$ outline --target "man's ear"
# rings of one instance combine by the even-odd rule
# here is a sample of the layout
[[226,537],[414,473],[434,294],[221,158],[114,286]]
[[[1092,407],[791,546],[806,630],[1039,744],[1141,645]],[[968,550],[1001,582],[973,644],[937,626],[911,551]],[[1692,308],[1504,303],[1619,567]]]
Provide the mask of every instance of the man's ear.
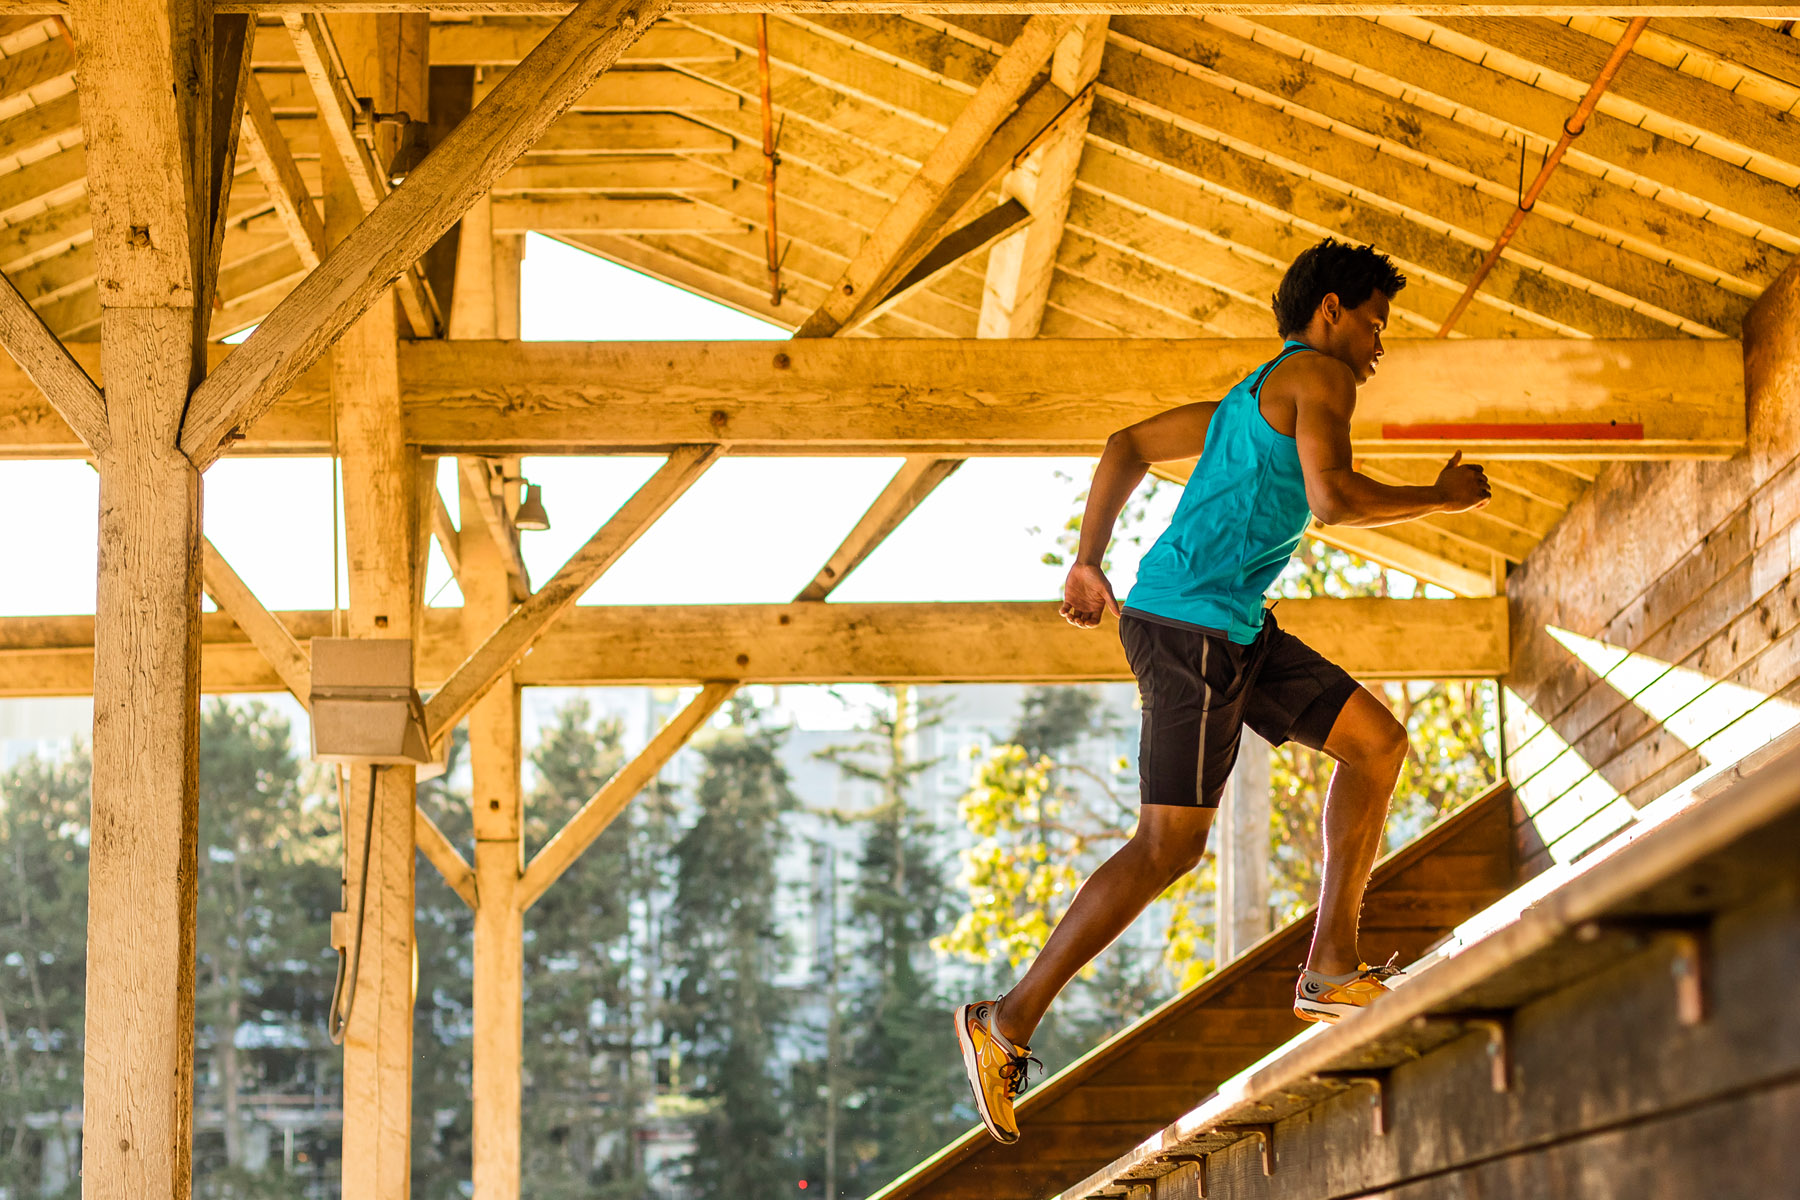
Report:
[[1335,326],[1342,317],[1343,309],[1339,296],[1334,293],[1328,293],[1321,299],[1320,307],[1329,325]]

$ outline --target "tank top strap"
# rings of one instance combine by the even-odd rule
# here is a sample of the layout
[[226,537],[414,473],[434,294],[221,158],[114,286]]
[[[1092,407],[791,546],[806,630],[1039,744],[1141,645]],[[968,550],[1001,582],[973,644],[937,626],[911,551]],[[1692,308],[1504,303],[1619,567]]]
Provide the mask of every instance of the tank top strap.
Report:
[[1250,388],[1251,399],[1259,401],[1261,389],[1269,374],[1286,359],[1300,352],[1318,352],[1311,347],[1300,343],[1288,343],[1274,359],[1270,360],[1254,378]]

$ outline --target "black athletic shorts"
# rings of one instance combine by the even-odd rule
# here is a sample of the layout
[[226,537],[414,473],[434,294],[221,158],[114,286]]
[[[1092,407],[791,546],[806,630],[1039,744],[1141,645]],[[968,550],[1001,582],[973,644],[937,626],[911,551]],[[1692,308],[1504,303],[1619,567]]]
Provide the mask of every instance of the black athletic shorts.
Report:
[[1143,710],[1139,768],[1143,804],[1217,807],[1237,757],[1241,729],[1245,724],[1273,746],[1291,740],[1321,750],[1339,714],[1359,685],[1348,673],[1278,626],[1272,611],[1266,613],[1262,629],[1251,646],[1236,645],[1221,633],[1167,624],[1126,609],[1120,621],[1120,636],[1139,687]]

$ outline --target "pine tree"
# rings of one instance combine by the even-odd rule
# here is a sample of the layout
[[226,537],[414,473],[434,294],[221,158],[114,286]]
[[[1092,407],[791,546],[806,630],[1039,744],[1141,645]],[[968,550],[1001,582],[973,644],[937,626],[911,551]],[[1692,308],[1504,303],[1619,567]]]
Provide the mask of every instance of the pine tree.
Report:
[[[31,756],[0,776],[0,952],[0,1195],[74,1197],[79,1195],[79,1111],[82,1088],[87,886],[87,841],[91,764],[86,747],[79,747],[57,762]],[[59,1178],[62,1188],[48,1186]]]
[[850,981],[849,1029],[838,1074],[848,1075],[848,1090],[828,1089],[828,1102],[841,1095],[852,1102],[832,1125],[841,1126],[840,1141],[854,1151],[849,1157],[826,1145],[828,1197],[872,1193],[949,1140],[960,1129],[952,1109],[962,1083],[956,1059],[945,1052],[944,1021],[947,1003],[937,990],[929,940],[939,932],[946,908],[944,869],[932,844],[930,825],[912,802],[918,777],[938,764],[911,756],[913,737],[940,720],[905,687],[890,691],[891,709],[872,709],[866,727],[870,735],[860,743],[821,753],[847,775],[875,784],[881,799],[874,809],[848,816],[863,827],[852,907],[856,973]]
[[670,912],[674,987],[668,1017],[681,1051],[680,1077],[702,1106],[694,1122],[695,1149],[687,1160],[687,1183],[695,1196],[744,1200],[784,1200],[793,1193],[796,1161],[790,1142],[785,1083],[778,1075],[778,1046],[791,1000],[775,984],[784,945],[774,912],[782,813],[794,805],[787,776],[777,754],[784,731],[769,728],[749,699],[741,696],[730,705],[730,726],[695,742],[704,766],[695,791],[696,817],[674,847],[675,891]]

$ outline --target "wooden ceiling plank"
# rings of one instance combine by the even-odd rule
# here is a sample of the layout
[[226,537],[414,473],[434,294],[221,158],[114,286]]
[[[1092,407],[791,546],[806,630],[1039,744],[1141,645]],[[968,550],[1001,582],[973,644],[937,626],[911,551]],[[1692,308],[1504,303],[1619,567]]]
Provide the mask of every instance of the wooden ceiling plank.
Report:
[[243,147],[293,244],[301,261],[308,270],[317,266],[327,251],[323,221],[258,81],[253,74],[247,93],[243,125]]
[[27,108],[0,121],[0,156],[33,157],[53,143],[66,144],[79,136],[79,100],[72,90],[66,94]]
[[[1506,487],[1495,485],[1488,503],[1472,513],[1488,520],[1503,525],[1536,541],[1548,535],[1563,515],[1563,509],[1536,501],[1530,497]],[[1407,485],[1432,485],[1436,483],[1441,465],[1425,459],[1393,459],[1373,458],[1364,461],[1364,469],[1374,478],[1384,483]]]
[[[1037,17],[1001,58],[862,247],[820,308],[801,327],[797,336],[829,337],[845,326],[870,297],[879,298],[882,281],[907,269],[905,259],[919,241],[935,231],[926,225],[980,159],[1017,104],[1025,99],[1036,77],[1070,26],[1069,19]],[[943,213],[936,228],[953,213]]]
[[1309,533],[1320,541],[1386,567],[1396,569],[1465,597],[1485,597],[1497,594],[1490,557],[1470,552],[1466,547],[1439,536],[1436,532],[1407,524],[1370,530],[1343,526],[1311,526]]
[[[1368,22],[1345,22],[1330,18],[1258,16],[1254,22],[1362,69],[1375,71],[1511,131],[1552,143],[1560,137],[1572,103],[1569,99],[1421,40],[1406,29]],[[1604,107],[1594,113],[1567,155],[1567,163],[1590,175],[1611,173],[1625,182],[1659,191],[1666,188],[1696,200],[1705,211],[1731,215],[1781,234],[1781,249],[1800,250],[1800,197],[1782,184],[1609,114]],[[1427,34],[1435,27],[1421,22],[1417,32]]]
[[1001,185],[1002,194],[1022,201],[1032,216],[1031,224],[990,251],[977,336],[992,337],[1034,337],[1038,334],[1064,236],[1065,224],[1084,147],[1093,98],[1091,86],[1097,77],[1110,19],[1099,17],[1080,20],[1058,46],[1052,61],[1052,83],[1076,98],[1074,108],[1060,128],[1023,162],[1010,170]]
[[15,171],[0,174],[0,220],[11,224],[26,217],[26,210],[45,202],[46,197],[57,196],[76,188],[85,188],[89,174],[88,154],[84,146],[77,146],[34,161]]
[[[1288,104],[1426,159],[1438,173],[1454,172],[1479,185],[1490,195],[1510,200],[1516,195],[1519,148],[1467,125],[1301,61],[1291,55],[1206,23],[1121,18],[1117,24],[1123,36],[1260,92],[1259,102]],[[1645,196],[1631,188],[1578,172],[1557,172],[1538,201],[1543,216],[1608,240],[1622,239],[1629,250],[1659,262],[1675,257],[1683,270],[1710,282],[1722,275],[1739,294],[1754,297],[1776,276],[1788,257],[1773,246]]]
[[[1067,232],[1056,265],[1058,272],[1116,292],[1144,304],[1153,306],[1194,324],[1202,331],[1199,336],[1230,336],[1267,337],[1276,329],[1272,313],[1266,305],[1254,305],[1210,285],[1170,271],[1148,259],[1132,255],[1093,240],[1084,233],[1073,228]],[[1062,299],[1066,305],[1069,299],[1065,291]]]
[[60,38],[52,38],[26,49],[0,59],[0,100],[9,100],[50,82],[72,76],[76,66],[75,57],[68,43]]
[[1800,46],[1790,34],[1751,22],[1708,18],[1661,17],[1656,20],[1656,33],[1698,48],[1713,56],[1751,69],[1795,88],[1800,88]]
[[669,232],[706,234],[749,233],[749,225],[714,208],[683,199],[538,196],[496,199],[493,206],[493,229],[498,233],[509,234],[533,231],[564,234]]
[[714,271],[667,251],[646,244],[640,239],[602,235],[586,235],[562,240],[644,274],[787,329],[792,329],[823,293],[822,287],[810,290],[807,284],[795,289],[797,304],[778,307],[770,305],[765,266],[759,274],[742,276]]
[[671,156],[571,158],[562,156],[539,158],[528,155],[498,180],[492,191],[495,196],[523,193],[543,195],[569,192],[646,193],[661,194],[729,190],[733,182],[694,158]]
[[[1705,136],[1696,146],[1711,153],[1722,142],[1734,152],[1757,156],[1800,170],[1800,119],[1638,55],[1629,57],[1612,81],[1600,108],[1617,110],[1614,96]],[[1581,85],[1597,73],[1612,48],[1603,40],[1545,19],[1475,16],[1431,18],[1431,23],[1480,42]]]
[[[1116,34],[1101,71],[1101,87],[1125,103],[1145,106],[1218,136],[1322,173],[1313,182],[1344,195],[1349,186],[1380,199],[1410,219],[1441,232],[1446,225],[1467,241],[1484,244],[1510,215],[1513,205],[1269,107],[1252,103],[1147,54],[1134,53],[1120,45]],[[1642,313],[1692,332],[1711,332],[1720,336],[1736,331],[1751,300],[1548,220],[1524,225],[1508,250],[1554,267],[1554,273],[1631,300]]]
[[251,425],[297,377],[459,218],[574,99],[580,96],[659,12],[663,0],[636,7],[632,0],[584,0],[531,55],[443,140],[390,196],[361,222],[240,347],[194,392],[183,427],[182,448],[198,465],[213,462],[228,443],[233,430]]
[[1508,462],[1488,464],[1488,473],[1491,479],[1503,486],[1530,496],[1543,503],[1566,510],[1587,491],[1587,482],[1547,463]]
[[[1070,227],[1121,254],[1140,256],[1237,298],[1243,304],[1267,313],[1268,329],[1274,326],[1268,305],[1291,259],[1319,239],[1315,233],[1147,167],[1110,150],[1089,145],[1071,209]],[[1457,291],[1408,266],[1408,285],[1394,301],[1391,337],[1430,336],[1456,299]],[[1492,304],[1478,303],[1469,308],[1462,328],[1472,337],[1540,337],[1558,335],[1560,330],[1533,323]]]
[[[1479,264],[1483,250],[1475,244],[1452,240],[1397,213],[1330,188],[1118,104],[1102,95],[1094,108],[1090,137],[1125,155],[1137,155],[1245,201],[1272,215],[1284,214],[1314,240],[1326,234],[1377,245],[1411,276],[1428,274],[1457,292]],[[1553,321],[1562,327],[1595,337],[1665,337],[1668,325],[1503,257],[1477,299],[1492,298]]]

